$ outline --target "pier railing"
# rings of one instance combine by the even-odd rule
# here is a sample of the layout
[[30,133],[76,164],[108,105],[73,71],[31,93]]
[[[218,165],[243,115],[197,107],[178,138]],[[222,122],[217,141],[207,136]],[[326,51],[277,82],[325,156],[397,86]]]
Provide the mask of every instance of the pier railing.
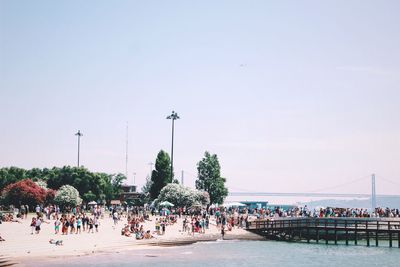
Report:
[[262,235],[270,239],[284,240],[289,241],[305,241],[309,242],[313,240],[318,243],[323,239],[327,244],[332,240],[336,245],[340,241],[344,241],[347,246],[352,241],[356,246],[361,240],[366,241],[366,245],[370,247],[370,241],[375,242],[375,246],[378,246],[380,240],[387,240],[391,248],[393,245],[393,241],[397,240],[397,245],[400,249],[400,218],[310,218],[297,217],[293,218],[276,218],[255,220],[248,223],[247,229]]

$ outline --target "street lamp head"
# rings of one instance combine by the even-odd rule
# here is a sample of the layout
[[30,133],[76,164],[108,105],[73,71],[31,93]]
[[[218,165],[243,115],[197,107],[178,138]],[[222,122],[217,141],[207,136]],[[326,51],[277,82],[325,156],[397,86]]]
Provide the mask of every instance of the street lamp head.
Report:
[[81,137],[79,136],[83,136],[83,135],[80,131],[79,129],[78,132],[74,135]]
[[176,112],[174,111],[172,111],[171,115],[167,116],[166,120],[167,119],[170,119],[175,120],[180,119],[180,118]]

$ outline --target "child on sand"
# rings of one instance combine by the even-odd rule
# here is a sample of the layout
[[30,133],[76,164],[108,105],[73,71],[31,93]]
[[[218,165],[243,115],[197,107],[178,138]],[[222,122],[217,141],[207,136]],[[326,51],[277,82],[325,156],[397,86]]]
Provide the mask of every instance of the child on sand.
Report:
[[61,223],[61,222],[58,217],[54,223],[55,230],[55,234],[58,234],[59,232],[60,227]]
[[30,225],[31,227],[31,234],[32,236],[35,230],[36,222],[36,217],[33,217]]

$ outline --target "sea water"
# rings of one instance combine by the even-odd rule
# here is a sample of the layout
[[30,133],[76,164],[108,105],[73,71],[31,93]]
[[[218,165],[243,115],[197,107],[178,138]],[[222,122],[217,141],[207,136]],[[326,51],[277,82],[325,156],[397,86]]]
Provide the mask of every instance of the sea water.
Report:
[[348,267],[357,266],[367,267],[371,266],[400,267],[400,248],[376,247],[315,244],[282,242],[274,241],[218,241],[216,242],[204,242],[185,246],[127,251],[119,253],[97,254],[39,263],[38,266],[69,266],[73,265],[86,266],[164,266],[242,266],[278,266],[282,267],[301,266],[344,266]]

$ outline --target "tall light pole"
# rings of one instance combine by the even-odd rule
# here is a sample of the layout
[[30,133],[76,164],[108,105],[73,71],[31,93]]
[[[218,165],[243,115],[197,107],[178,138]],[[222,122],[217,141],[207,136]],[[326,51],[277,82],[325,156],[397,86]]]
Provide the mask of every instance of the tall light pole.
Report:
[[74,135],[78,136],[78,158],[77,165],[79,168],[80,164],[80,137],[84,135],[80,132],[80,130],[78,130],[78,132]]
[[168,116],[167,119],[171,119],[172,121],[172,136],[171,153],[171,180],[173,177],[173,155],[174,139],[174,121],[180,118],[176,112],[174,111],[172,111],[171,115]]

